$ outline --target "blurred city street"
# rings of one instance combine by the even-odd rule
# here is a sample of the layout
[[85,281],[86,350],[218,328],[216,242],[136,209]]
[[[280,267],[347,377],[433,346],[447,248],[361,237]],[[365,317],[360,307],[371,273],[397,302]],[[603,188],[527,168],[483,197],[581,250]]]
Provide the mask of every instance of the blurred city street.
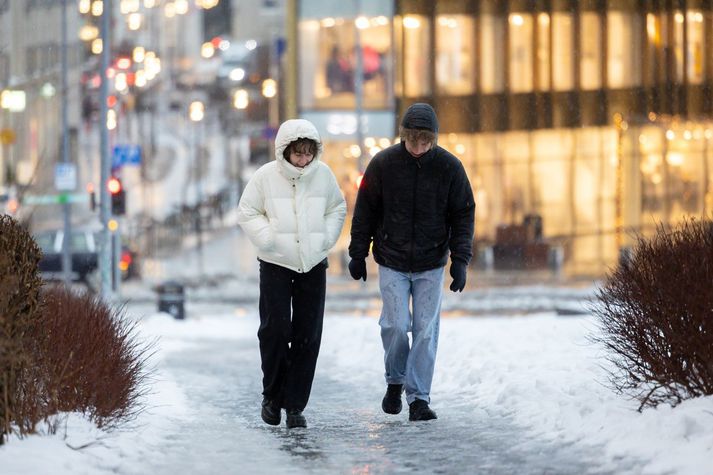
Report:
[[[605,1],[395,0],[0,0],[0,212],[29,233],[42,252],[37,270],[44,283],[62,282],[118,309],[135,325],[141,341],[155,344],[144,411],[117,432],[104,431],[78,412],[64,413],[26,439],[6,428],[8,443],[0,447],[0,474],[286,473],[667,474],[713,475],[713,429],[711,395],[646,409],[611,385],[613,366],[601,346],[597,293],[617,269],[628,268],[638,242],[692,220],[709,220],[713,206],[713,2]],[[292,195],[274,206],[289,217],[268,216],[267,198],[253,218],[268,218],[266,230],[298,249],[300,273],[308,268],[305,241],[328,258],[324,331],[305,430],[267,426],[260,420],[261,360],[258,341],[260,282],[256,247],[247,236],[239,203],[256,172],[286,160],[299,175],[273,175]],[[389,224],[405,236],[397,254],[410,246],[409,269],[414,271],[414,245],[421,236],[423,255],[440,248],[467,278],[463,292],[450,292],[451,270],[446,265],[433,405],[440,418],[423,424],[408,423],[408,408],[397,417],[383,414],[384,358],[379,322],[382,310],[378,268],[371,247],[395,238],[387,229],[383,197],[397,168],[387,168],[378,193],[359,200],[374,222],[355,219],[356,195],[372,184],[366,168],[397,150],[400,170],[415,170],[409,191],[392,197],[402,212]],[[300,209],[295,184],[312,162],[298,165],[275,153],[279,127],[290,119],[304,119],[317,133],[300,156],[310,156],[332,188],[328,197],[347,213],[335,246],[321,227],[326,216],[304,218],[328,198],[315,195]],[[367,281],[352,279],[348,269],[351,232],[360,225],[368,236]],[[436,113],[427,126],[405,127],[404,117],[414,104]],[[458,214],[471,213],[475,202],[475,220],[455,231]],[[407,145],[416,135],[424,154],[413,154]],[[420,157],[441,159],[423,173]],[[293,219],[295,229],[275,230]]]

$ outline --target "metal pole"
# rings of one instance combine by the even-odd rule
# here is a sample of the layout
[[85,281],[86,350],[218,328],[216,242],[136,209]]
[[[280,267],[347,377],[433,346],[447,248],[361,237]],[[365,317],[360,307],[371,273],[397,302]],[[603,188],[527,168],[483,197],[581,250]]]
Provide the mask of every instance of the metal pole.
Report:
[[119,226],[112,234],[112,242],[113,246],[112,252],[113,274],[113,290],[117,296],[120,294],[121,282],[121,271],[118,264],[120,260],[121,256],[121,227]]
[[100,140],[101,171],[100,176],[100,218],[102,225],[99,268],[101,276],[101,294],[103,298],[108,299],[112,298],[111,281],[111,238],[108,223],[111,216],[110,207],[110,196],[106,185],[110,176],[109,133],[107,126],[108,108],[107,100],[108,96],[108,83],[107,72],[109,68],[109,57],[111,48],[110,39],[110,18],[112,7],[112,0],[104,0],[104,7],[101,20],[101,29],[102,47],[100,71],[101,82],[100,87],[100,116],[99,120]]
[[[357,26],[355,21],[355,54],[356,58],[354,75],[355,109],[357,123],[356,127],[357,143],[359,147],[358,168],[359,172],[363,173],[365,168],[364,147],[364,133],[362,121],[363,113],[363,59],[360,30]],[[355,8],[355,20],[358,19],[361,11],[361,0],[354,0]]]
[[202,120],[193,123],[194,127],[194,168],[196,176],[196,195],[197,205],[196,203],[197,215],[196,227],[197,235],[197,249],[199,265],[199,273],[202,277],[204,271],[203,254],[202,221],[202,202],[203,198],[202,194],[202,182],[201,163],[199,151],[201,145],[199,139],[199,129],[203,124]]
[[[70,164],[69,147],[68,124],[68,83],[67,76],[68,72],[67,55],[67,50],[68,46],[67,41],[68,31],[67,6],[67,0],[62,0],[61,5],[61,33],[62,37],[61,60],[61,116],[62,138],[62,162]],[[72,234],[71,221],[71,205],[68,200],[63,204],[64,236],[62,244],[62,272],[64,283],[70,286],[72,278],[71,239]]]

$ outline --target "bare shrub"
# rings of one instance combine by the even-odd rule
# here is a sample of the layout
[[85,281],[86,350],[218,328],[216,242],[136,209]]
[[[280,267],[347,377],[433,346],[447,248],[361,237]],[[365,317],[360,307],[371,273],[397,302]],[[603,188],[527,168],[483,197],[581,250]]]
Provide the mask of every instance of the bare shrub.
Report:
[[36,365],[33,377],[29,381],[28,394],[32,394],[37,400],[45,419],[58,412],[81,412],[100,428],[111,429],[134,418],[142,409],[142,397],[147,389],[145,384],[149,374],[146,365],[153,344],[137,342],[135,329],[137,324],[127,319],[123,308],[115,308],[105,303],[101,298],[86,291],[77,292],[60,285],[45,287],[42,294],[43,302],[41,317],[32,329],[32,342]]
[[610,382],[615,390],[632,396],[640,402],[639,411],[648,406],[654,407],[663,402],[674,406],[686,399],[713,394],[713,222],[689,219],[673,230],[659,226],[654,237],[650,239],[639,237],[628,262],[623,262],[607,276],[605,284],[598,290],[592,311],[598,319],[601,333],[592,339],[607,349],[607,358],[615,368],[610,372]]
[[32,423],[25,418],[21,410],[23,403],[18,389],[25,370],[32,365],[32,356],[25,343],[28,330],[39,315],[39,294],[41,283],[37,268],[42,253],[29,233],[8,215],[0,215],[0,444],[3,444],[5,434],[9,434],[14,422],[21,434],[32,431]]

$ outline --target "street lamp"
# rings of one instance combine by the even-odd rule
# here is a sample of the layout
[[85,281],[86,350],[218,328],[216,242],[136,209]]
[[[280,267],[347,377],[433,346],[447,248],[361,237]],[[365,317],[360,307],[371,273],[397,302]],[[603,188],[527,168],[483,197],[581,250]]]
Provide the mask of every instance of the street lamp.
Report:
[[194,130],[193,139],[194,144],[193,151],[194,155],[193,166],[195,173],[196,198],[197,204],[196,203],[197,218],[195,223],[197,238],[197,247],[199,263],[199,271],[202,276],[203,273],[203,261],[202,238],[202,215],[201,211],[202,203],[202,191],[201,187],[202,175],[200,171],[199,154],[199,146],[200,146],[198,134],[199,134],[200,123],[203,119],[205,115],[205,105],[200,101],[193,101],[189,106],[189,118],[194,124],[193,128]]

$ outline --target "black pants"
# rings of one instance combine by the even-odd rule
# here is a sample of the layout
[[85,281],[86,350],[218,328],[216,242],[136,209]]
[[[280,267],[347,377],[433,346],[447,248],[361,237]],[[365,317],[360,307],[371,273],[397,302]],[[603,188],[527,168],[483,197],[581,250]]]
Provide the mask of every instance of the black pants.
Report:
[[275,264],[260,261],[260,326],[258,332],[263,374],[263,395],[270,400],[278,401],[283,408],[303,410],[308,402],[321,341],[325,300],[326,276],[326,263],[320,263],[307,273],[299,273]]

